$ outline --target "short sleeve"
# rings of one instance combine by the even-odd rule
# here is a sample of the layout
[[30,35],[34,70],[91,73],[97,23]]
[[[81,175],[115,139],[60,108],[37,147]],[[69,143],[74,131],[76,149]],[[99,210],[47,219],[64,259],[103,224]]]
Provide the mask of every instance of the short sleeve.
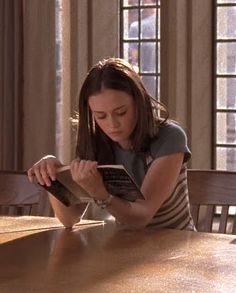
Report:
[[188,161],[191,157],[191,153],[187,145],[187,137],[185,132],[182,127],[172,122],[168,123],[165,123],[162,127],[161,125],[160,130],[157,138],[152,142],[150,150],[150,155],[155,159],[163,156],[170,155],[176,153],[184,153],[184,163]]

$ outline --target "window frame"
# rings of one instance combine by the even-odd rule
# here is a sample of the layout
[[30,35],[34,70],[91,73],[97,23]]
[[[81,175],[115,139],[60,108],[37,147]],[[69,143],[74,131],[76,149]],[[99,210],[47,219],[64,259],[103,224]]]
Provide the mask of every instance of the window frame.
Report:
[[[213,149],[213,168],[217,170],[217,148],[225,148],[226,151],[228,148],[232,148],[236,150],[236,143],[219,143],[217,140],[217,129],[218,125],[217,116],[218,113],[226,113],[224,114],[235,113],[236,115],[236,108],[234,109],[224,108],[222,109],[217,107],[217,97],[218,99],[217,90],[217,79],[220,78],[235,78],[236,80],[236,73],[234,74],[230,74],[226,73],[220,74],[217,73],[217,57],[218,59],[217,50],[217,44],[222,43],[220,44],[234,42],[236,45],[236,38],[218,38],[217,33],[217,23],[218,25],[217,11],[218,7],[235,7],[236,10],[236,2],[234,3],[227,2],[223,3],[219,3],[218,0],[213,0],[214,14],[214,75],[213,86],[214,90],[213,97]],[[225,170],[235,171],[236,170],[229,169],[227,166],[227,156],[226,158],[226,166]]]

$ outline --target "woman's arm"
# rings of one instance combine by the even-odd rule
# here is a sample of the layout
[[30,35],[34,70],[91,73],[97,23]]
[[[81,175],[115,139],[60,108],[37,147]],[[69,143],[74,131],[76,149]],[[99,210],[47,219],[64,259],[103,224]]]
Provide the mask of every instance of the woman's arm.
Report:
[[141,190],[145,198],[144,200],[139,200],[133,203],[127,202],[121,202],[119,199],[115,198],[110,206],[108,206],[107,210],[116,217],[117,220],[122,223],[137,227],[143,227],[147,225],[151,220],[157,211],[162,205],[165,200],[167,200],[173,191],[176,184],[177,179],[180,172],[183,160],[183,154],[180,153],[167,156],[154,160],[145,177],[142,185]]
[[55,197],[51,194],[49,192],[49,199],[52,207],[54,211],[56,216],[63,225],[67,228],[71,228],[72,226],[80,221],[81,217],[85,210],[87,206],[87,204],[86,203],[80,204],[73,206],[67,207],[63,204]]
[[[28,171],[28,177],[30,182],[34,182],[34,178],[42,185],[46,185],[50,186],[51,180],[55,180],[56,178],[57,169],[63,165],[55,156],[49,155],[44,157],[34,164]],[[72,227],[74,224],[80,221],[81,216],[84,212],[86,208],[87,204],[80,204],[75,206],[67,207],[64,205],[52,195],[49,192],[49,199],[52,207],[57,217],[64,226],[68,228]]]
[[[134,202],[129,202],[114,196],[106,209],[121,223],[136,227],[143,227],[147,225],[164,202],[171,194],[176,184],[177,179],[181,169],[184,155],[183,153],[177,153],[171,155],[165,156],[154,160],[147,173],[145,176],[141,189],[145,199]],[[76,181],[90,193],[90,195],[96,199],[105,199],[108,197],[108,193],[105,188],[100,175],[96,169],[97,163],[89,161],[75,161],[72,165],[72,176],[74,173],[74,180]]]

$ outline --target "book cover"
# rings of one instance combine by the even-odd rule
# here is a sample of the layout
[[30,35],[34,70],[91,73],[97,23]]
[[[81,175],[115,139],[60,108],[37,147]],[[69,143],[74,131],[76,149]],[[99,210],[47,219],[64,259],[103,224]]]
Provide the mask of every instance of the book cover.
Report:
[[130,201],[134,201],[138,198],[143,198],[143,196],[139,188],[135,182],[132,177],[124,167],[123,165],[99,165],[98,168],[102,175],[104,183],[108,192],[123,199]]
[[[133,179],[122,165],[101,165],[97,167],[103,178],[104,183],[106,187],[107,191],[113,195],[129,201],[134,201],[138,198],[144,198],[139,188]],[[65,205],[68,206],[74,205],[80,203],[86,203],[93,202],[93,200],[85,190],[78,184],[73,180],[71,175],[69,166],[64,166],[58,169],[57,178],[56,180],[51,182],[51,186],[42,186],[49,192],[53,195]]]

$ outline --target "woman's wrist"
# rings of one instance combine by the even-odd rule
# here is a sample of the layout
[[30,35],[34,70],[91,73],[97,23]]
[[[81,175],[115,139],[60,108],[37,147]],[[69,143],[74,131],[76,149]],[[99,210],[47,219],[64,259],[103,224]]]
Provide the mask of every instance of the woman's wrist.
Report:
[[109,193],[106,189],[105,186],[101,186],[101,188],[99,188],[91,192],[89,192],[91,197],[95,200],[105,200],[109,197]]
[[109,194],[108,195],[105,199],[95,199],[94,197],[94,201],[97,205],[98,206],[103,209],[107,208],[110,204],[111,206],[112,198],[113,200],[113,195]]

